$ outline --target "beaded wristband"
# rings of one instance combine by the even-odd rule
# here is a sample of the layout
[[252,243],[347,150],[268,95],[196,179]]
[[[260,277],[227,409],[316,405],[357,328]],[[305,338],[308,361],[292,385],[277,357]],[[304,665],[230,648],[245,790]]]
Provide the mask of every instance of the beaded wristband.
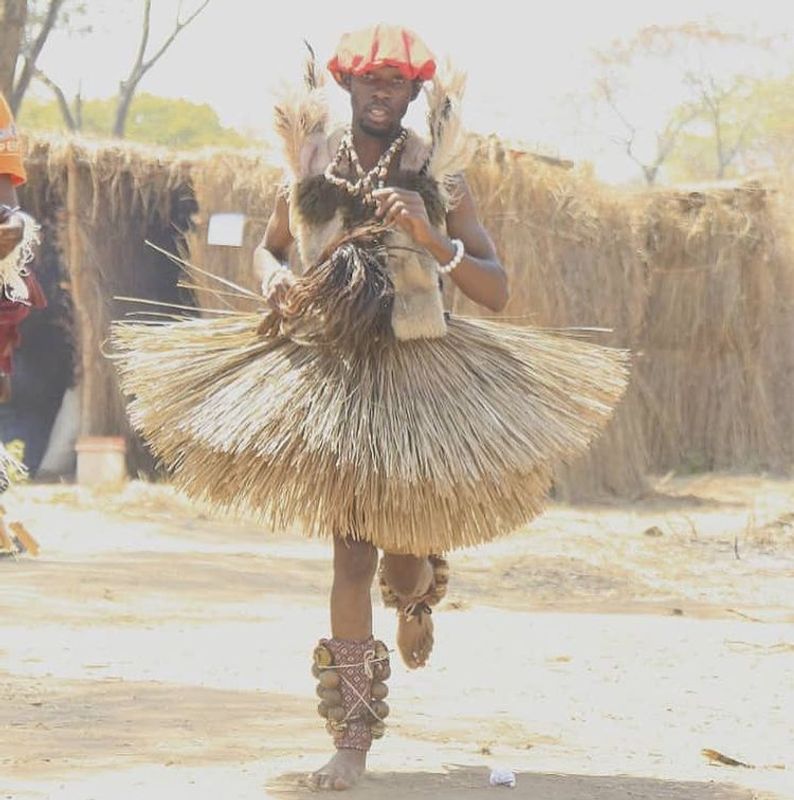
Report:
[[453,257],[445,266],[438,265],[438,272],[443,275],[446,275],[452,272],[460,264],[464,257],[465,251],[463,242],[459,239],[452,239],[451,242],[455,248],[455,253]]

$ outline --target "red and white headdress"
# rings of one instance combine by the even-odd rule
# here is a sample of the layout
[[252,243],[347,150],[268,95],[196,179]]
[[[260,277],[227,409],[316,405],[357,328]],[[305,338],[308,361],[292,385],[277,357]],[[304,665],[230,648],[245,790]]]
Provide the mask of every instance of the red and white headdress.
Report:
[[397,67],[407,80],[431,80],[437,71],[435,57],[420,38],[413,32],[400,26],[379,24],[375,26],[343,35],[335,52],[328,64],[328,68],[338,83],[344,86],[345,76],[360,75],[382,67]]

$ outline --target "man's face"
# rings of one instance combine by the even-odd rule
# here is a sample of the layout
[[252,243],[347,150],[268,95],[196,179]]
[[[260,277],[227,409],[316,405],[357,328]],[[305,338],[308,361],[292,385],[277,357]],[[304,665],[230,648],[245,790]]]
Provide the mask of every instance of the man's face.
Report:
[[397,67],[381,67],[359,76],[352,76],[349,83],[354,127],[358,127],[366,134],[381,138],[391,137],[398,128],[411,100],[415,97],[416,91],[415,84],[404,77]]

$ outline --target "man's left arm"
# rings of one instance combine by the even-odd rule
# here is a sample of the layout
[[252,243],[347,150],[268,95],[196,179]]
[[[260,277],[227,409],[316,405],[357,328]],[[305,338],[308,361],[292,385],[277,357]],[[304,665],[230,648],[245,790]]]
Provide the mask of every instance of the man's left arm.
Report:
[[493,311],[501,311],[506,305],[509,295],[507,275],[498,257],[493,242],[479,220],[473,198],[465,181],[461,176],[456,193],[456,204],[447,214],[447,236],[434,228],[429,221],[423,199],[418,193],[393,187],[376,190],[373,194],[378,202],[378,214],[385,224],[394,224],[407,232],[419,245],[424,247],[442,267],[451,262],[457,251],[451,240],[458,239],[463,243],[464,257],[449,275],[453,281],[467,297]]

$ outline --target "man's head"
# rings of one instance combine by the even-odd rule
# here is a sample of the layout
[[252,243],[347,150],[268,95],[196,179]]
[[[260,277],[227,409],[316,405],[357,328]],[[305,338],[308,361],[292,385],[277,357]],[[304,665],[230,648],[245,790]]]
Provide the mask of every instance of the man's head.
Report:
[[436,67],[435,59],[423,42],[411,31],[397,26],[380,25],[343,36],[328,67],[339,85],[350,92],[353,115],[353,124],[371,136],[390,137],[399,126],[410,102],[418,95],[423,81],[433,77]]

